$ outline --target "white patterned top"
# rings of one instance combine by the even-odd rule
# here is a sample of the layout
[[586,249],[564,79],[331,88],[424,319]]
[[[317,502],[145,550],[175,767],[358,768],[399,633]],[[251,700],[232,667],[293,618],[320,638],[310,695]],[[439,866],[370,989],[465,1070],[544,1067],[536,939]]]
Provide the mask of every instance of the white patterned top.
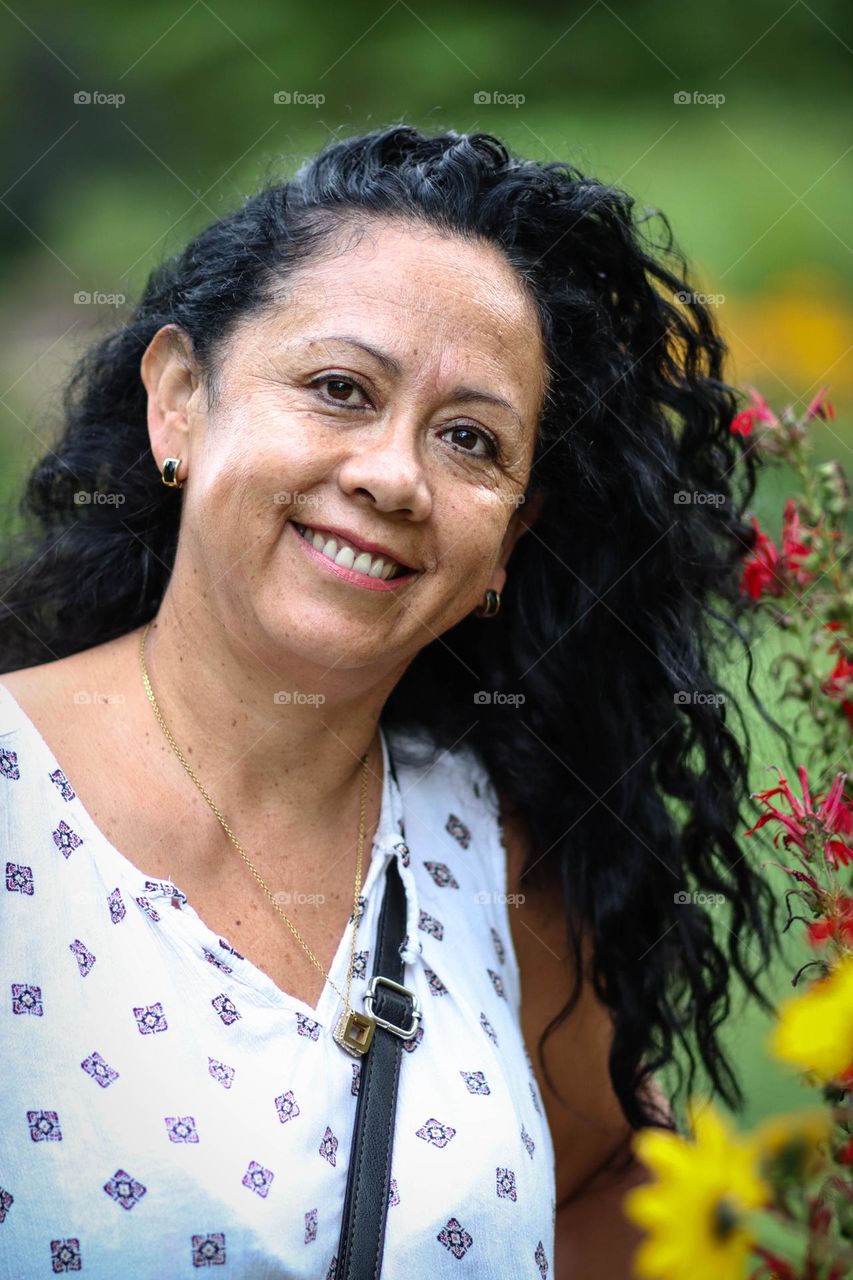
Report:
[[[0,1278],[20,1280],[78,1271],[94,1280],[177,1280],[206,1270],[240,1279],[334,1280],[361,1065],[331,1038],[343,1004],[328,981],[316,1009],[287,994],[204,923],[177,884],[152,879],[123,856],[94,824],[44,739],[5,686],[0,687],[0,973]],[[408,901],[404,984],[416,993],[424,1014],[415,1040],[403,1041],[382,1280],[435,1280],[465,1276],[486,1280],[553,1279],[555,1192],[553,1145],[520,1024],[520,981],[506,903],[506,865],[495,789],[471,750],[462,747],[422,767],[394,760],[394,736],[381,731],[384,773],[381,814],[360,901],[351,1007],[359,1009],[370,976],[386,867],[396,857]],[[345,991],[353,915],[332,963],[331,977]]]

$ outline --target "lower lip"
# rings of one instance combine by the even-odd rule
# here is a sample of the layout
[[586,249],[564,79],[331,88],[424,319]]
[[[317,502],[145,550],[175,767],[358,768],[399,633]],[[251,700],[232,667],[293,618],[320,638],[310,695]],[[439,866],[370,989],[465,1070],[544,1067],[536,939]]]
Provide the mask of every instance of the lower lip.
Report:
[[389,580],[381,580],[337,564],[318,550],[299,533],[292,521],[288,521],[288,527],[292,528],[295,537],[305,552],[332,574],[356,586],[375,591],[386,591],[393,590],[413,580],[418,574],[414,571],[400,574]]

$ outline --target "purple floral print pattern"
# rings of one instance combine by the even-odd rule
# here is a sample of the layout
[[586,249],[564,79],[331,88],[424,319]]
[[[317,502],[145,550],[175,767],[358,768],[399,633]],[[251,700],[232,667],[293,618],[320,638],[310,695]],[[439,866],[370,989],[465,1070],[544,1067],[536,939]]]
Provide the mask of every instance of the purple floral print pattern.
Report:
[[467,849],[471,842],[471,833],[469,829],[455,814],[451,813],[448,817],[445,828],[450,835],[459,842],[462,847]]
[[506,953],[505,948],[500,936],[495,928],[491,926],[490,932],[499,963],[504,964],[506,959]]
[[56,1274],[81,1271],[82,1263],[79,1239],[73,1238],[57,1239],[50,1241],[52,1271]]
[[305,1223],[304,1244],[315,1242],[317,1235],[318,1210],[315,1208],[305,1213],[304,1217]]
[[5,874],[7,891],[18,892],[25,895],[34,896],[34,881],[32,868],[28,866],[7,862]]
[[10,780],[20,780],[20,774],[17,762],[18,758],[17,753],[0,747],[0,776]]
[[315,1020],[302,1013],[297,1011],[295,1016],[297,1020],[297,1031],[300,1036],[306,1037],[315,1041],[319,1039],[320,1024]]
[[164,1118],[169,1140],[174,1143],[199,1143],[199,1137],[194,1116],[183,1116],[179,1117],[169,1116]]
[[548,1273],[549,1268],[542,1241],[540,1240],[535,1251],[534,1258],[542,1278],[544,1280]]
[[154,1034],[162,1032],[168,1029],[168,1023],[165,1017],[161,1002],[146,1006],[134,1007],[133,1012],[140,1034]]
[[57,1113],[53,1111],[27,1111],[27,1118],[31,1137],[33,1142],[48,1141],[62,1141],[62,1134]]
[[463,1228],[461,1223],[455,1217],[451,1217],[436,1238],[457,1258],[462,1258],[474,1243],[471,1235]]
[[64,801],[69,802],[75,798],[75,793],[64,773],[59,767],[50,773],[50,779],[57,788]]
[[115,924],[119,923],[126,916],[126,911],[119,888],[117,887],[108,894],[107,901],[111,920]]
[[102,1088],[106,1088],[114,1081],[119,1078],[119,1072],[115,1071],[106,1061],[99,1052],[95,1051],[81,1063],[82,1069]]
[[51,833],[53,841],[57,848],[67,860],[72,852],[83,844],[83,839],[62,819],[56,828]]
[[5,1221],[8,1211],[14,1202],[14,1197],[9,1191],[4,1188],[0,1187],[0,1225]]
[[434,996],[443,996],[448,994],[448,990],[432,969],[425,965],[424,970],[428,982],[430,993]]
[[221,971],[227,974],[231,974],[234,970],[218,958],[213,951],[206,947],[203,947],[203,954],[206,961]]
[[441,887],[449,887],[458,889],[460,887],[451,870],[446,864],[438,862],[426,861],[423,865],[432,877],[435,884]]
[[468,1072],[460,1069],[460,1074],[464,1079],[469,1092],[473,1094],[490,1095],[491,1091],[487,1083],[483,1071]]
[[336,1154],[339,1143],[337,1137],[335,1137],[330,1127],[327,1125],[319,1147],[319,1154],[328,1161],[330,1165],[336,1166]]
[[91,971],[96,959],[95,955],[86,947],[80,939],[75,939],[69,946],[69,950],[75,955],[78,965],[80,976],[84,977]]
[[443,1123],[431,1116],[416,1132],[416,1136],[440,1148],[446,1147],[456,1133],[456,1129]]
[[418,928],[429,934],[440,941],[444,936],[444,926],[440,921],[426,912],[422,910],[419,913]]
[[482,1011],[480,1014],[480,1025],[497,1048],[498,1044],[498,1039],[496,1034],[492,1025],[486,1016]]
[[237,1010],[233,1003],[227,995],[221,993],[210,1002],[216,1011],[224,1025],[231,1025],[242,1016]]
[[11,983],[12,997],[12,1008],[14,1014],[30,1014],[36,1016],[43,1016],[42,990],[38,985],[22,983]]
[[514,1172],[505,1168],[498,1167],[496,1170],[496,1186],[498,1198],[508,1198],[517,1202],[517,1196],[515,1176]]
[[208,1065],[209,1074],[225,1088],[230,1089],[234,1080],[235,1074],[235,1069],[216,1059],[208,1057]]
[[276,1110],[281,1123],[285,1123],[294,1118],[300,1114],[300,1109],[294,1098],[293,1092],[289,1090],[288,1091],[276,1097],[275,1102]]
[[108,1196],[112,1199],[124,1210],[131,1210],[138,1204],[148,1189],[123,1169],[118,1169],[103,1187]]
[[224,1233],[211,1233],[206,1235],[193,1235],[191,1239],[192,1259],[193,1267],[198,1268],[226,1264],[226,1242]]
[[249,1164],[248,1168],[242,1179],[242,1184],[262,1198],[267,1197],[275,1175],[271,1170],[265,1168],[253,1159]]
[[496,994],[501,998],[506,1000],[506,995],[502,979],[499,974],[498,974],[489,967],[487,971],[494,987]]

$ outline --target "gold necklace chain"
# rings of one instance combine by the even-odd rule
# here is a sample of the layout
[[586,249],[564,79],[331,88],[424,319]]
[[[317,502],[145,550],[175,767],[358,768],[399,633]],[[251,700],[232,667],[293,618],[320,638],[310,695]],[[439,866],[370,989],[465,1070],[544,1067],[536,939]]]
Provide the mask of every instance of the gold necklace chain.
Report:
[[361,887],[368,767],[367,753],[363,758],[357,862],[353,914],[353,931],[346,998],[341,992],[304,941],[298,931],[279,906],[274,896],[251,862],[214,802],[207,792],[178,747],[161,714],[149,678],[144,655],[145,641],[152,622],[148,622],[145,627],[140,638],[140,657],[143,681],[147,695],[159,723],[170,744],[187,772],[213,811],[229,838],[236,847],[242,858],[278,913],[285,921],[308,956],[332,986],[345,1005],[345,1016],[350,1014],[351,1008],[349,1001],[353,974],[359,897]]

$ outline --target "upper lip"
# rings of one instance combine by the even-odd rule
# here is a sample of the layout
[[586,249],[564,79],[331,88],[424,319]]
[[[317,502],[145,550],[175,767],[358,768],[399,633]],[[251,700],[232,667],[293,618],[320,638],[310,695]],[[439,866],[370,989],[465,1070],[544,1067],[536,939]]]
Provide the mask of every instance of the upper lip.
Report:
[[392,561],[405,569],[415,571],[413,567],[400,558],[398,554],[383,545],[358,536],[347,530],[337,527],[316,525],[294,520],[293,522],[303,527],[333,536],[359,549]]

